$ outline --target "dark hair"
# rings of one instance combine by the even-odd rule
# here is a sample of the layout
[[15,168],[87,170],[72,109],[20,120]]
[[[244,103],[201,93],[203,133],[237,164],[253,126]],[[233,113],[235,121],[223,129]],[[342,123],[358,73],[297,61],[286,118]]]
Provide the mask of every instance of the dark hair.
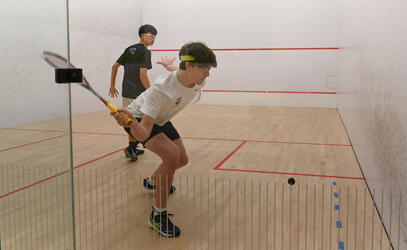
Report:
[[139,36],[140,38],[142,34],[145,34],[150,33],[155,36],[157,35],[157,31],[155,27],[149,24],[144,24],[146,25],[142,25],[139,29],[138,34],[139,32]]
[[[185,64],[188,61],[192,63],[197,64],[208,66],[217,67],[217,64],[216,57],[212,50],[205,44],[201,42],[191,42],[182,46],[179,53],[179,58],[181,62],[179,66],[180,69],[184,70],[186,69]],[[191,56],[195,59],[193,60],[182,61],[180,57],[184,55],[188,55]]]

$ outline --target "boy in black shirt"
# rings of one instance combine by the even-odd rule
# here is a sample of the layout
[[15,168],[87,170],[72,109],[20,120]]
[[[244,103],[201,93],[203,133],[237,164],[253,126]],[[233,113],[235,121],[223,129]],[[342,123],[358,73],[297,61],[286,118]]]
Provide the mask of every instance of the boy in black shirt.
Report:
[[[124,66],[124,74],[122,86],[123,108],[124,109],[143,92],[151,86],[146,71],[152,68],[151,57],[151,52],[147,47],[153,45],[157,34],[157,31],[154,26],[147,24],[140,26],[139,33],[140,39],[139,43],[133,45],[125,49],[125,50],[112,67],[111,78],[111,82],[109,92],[109,96],[113,97],[117,97],[119,93],[115,86],[117,71],[120,66]],[[133,161],[137,161],[137,155],[144,153],[144,150],[137,149],[137,143],[133,138],[129,136],[129,146],[124,151],[126,157]]]

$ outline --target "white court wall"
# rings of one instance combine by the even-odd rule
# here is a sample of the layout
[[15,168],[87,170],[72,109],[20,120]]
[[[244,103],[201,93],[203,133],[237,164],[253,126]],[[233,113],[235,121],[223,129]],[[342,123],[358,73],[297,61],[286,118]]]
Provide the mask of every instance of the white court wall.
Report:
[[[90,0],[84,1],[76,0],[70,0],[71,61],[78,67],[83,68],[84,75],[97,92],[117,106],[121,108],[121,95],[117,98],[111,98],[108,94],[110,83],[111,67],[127,47],[139,41],[138,29],[142,23],[142,15],[139,1],[131,0],[104,1]],[[73,86],[72,91],[72,109],[74,114],[88,113],[97,111],[106,110],[105,106],[89,92],[78,86]],[[123,77],[123,67],[120,67],[116,78],[116,87],[121,94],[122,81]]]
[[[266,1],[262,0],[248,1],[179,1],[175,4],[169,1],[139,1],[121,0],[112,2],[92,0],[88,1],[70,0],[70,26],[71,60],[77,67],[83,68],[85,75],[98,92],[107,98],[110,79],[111,66],[126,47],[137,42],[139,38],[137,32],[139,26],[144,23],[150,23],[156,26],[159,31],[157,42],[151,49],[173,48],[178,50],[185,42],[198,40],[207,42],[211,48],[286,48],[321,47],[335,47],[337,39],[337,8],[335,1],[312,0],[312,3],[296,0],[288,2],[281,0]],[[0,96],[3,103],[1,114],[7,114],[7,119],[2,119],[1,127],[16,125],[29,122],[59,118],[67,113],[67,87],[54,84],[53,74],[39,58],[42,51],[47,49],[66,56],[66,30],[65,1],[40,2],[34,6],[29,2],[12,2],[4,0],[1,3],[1,30],[4,35],[1,44],[3,49],[1,61],[2,82],[0,86]],[[213,71],[206,87],[209,90],[226,90],[294,92],[330,92],[335,90],[327,87],[336,85],[336,77],[328,77],[336,74],[337,50],[288,50],[286,51],[217,51],[219,67]],[[266,106],[335,106],[335,95],[313,94],[267,94],[262,96],[244,92],[240,93],[213,92],[202,97],[201,104],[220,104]],[[104,110],[104,106],[89,93],[78,86],[72,86],[72,105],[74,114],[94,112]],[[153,56],[154,69],[149,73],[152,80],[165,71],[154,63],[164,55],[172,56],[178,53],[154,51]],[[123,69],[121,68],[117,77],[116,85],[120,92]],[[121,98],[110,99],[116,105],[121,106]],[[236,99],[248,101],[236,102]],[[25,118],[21,118],[22,111]]]
[[[407,88],[406,84],[407,78],[406,64],[407,60],[407,34],[406,29],[407,17],[405,13],[407,2],[400,0],[383,1],[375,0],[363,0],[357,1],[343,0],[340,6],[340,36],[338,92],[338,108],[350,138],[365,177],[372,193],[376,193],[375,200],[387,230],[391,237],[395,249],[407,249],[407,234],[406,203],[407,181]],[[385,193],[380,193],[383,188]],[[400,209],[400,198],[402,205]]]
[[[305,2],[300,0],[289,1],[277,0],[267,1],[263,0],[245,1],[194,1],[180,0],[175,4],[169,1],[159,0],[157,1],[143,1],[143,22],[154,24],[159,30],[158,38],[153,48],[153,61],[157,61],[163,56],[177,56],[177,52],[160,51],[160,49],[178,49],[185,43],[191,41],[205,41],[212,49],[267,48],[332,48],[337,46],[337,1],[314,0]],[[325,92],[335,92],[337,64],[337,50],[292,50],[249,50],[215,51],[218,59],[218,68],[211,71],[211,75],[207,82],[206,90],[220,90],[224,92],[213,92],[203,95],[200,103],[213,104],[268,106],[299,106],[336,107],[336,96]],[[151,72],[153,78],[165,72],[161,67],[155,67]],[[268,91],[273,92],[265,95],[252,93],[255,91]],[[237,93],[226,92],[235,90],[244,91]]]
[[57,85],[54,81],[54,71],[41,57],[43,50],[51,50],[65,56],[67,55],[67,35],[66,12],[66,2],[62,0],[44,0],[37,3],[27,0],[16,1],[6,0],[0,0],[0,30],[1,36],[0,45],[1,49],[0,66],[0,128],[11,127],[28,123],[59,118],[67,118],[69,107],[68,89],[67,85]]

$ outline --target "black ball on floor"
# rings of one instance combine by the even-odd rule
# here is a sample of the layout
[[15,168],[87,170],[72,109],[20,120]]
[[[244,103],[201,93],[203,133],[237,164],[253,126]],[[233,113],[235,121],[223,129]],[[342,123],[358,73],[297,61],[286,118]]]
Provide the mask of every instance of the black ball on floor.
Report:
[[290,185],[294,185],[295,183],[295,179],[293,178],[289,178],[288,181],[289,186]]

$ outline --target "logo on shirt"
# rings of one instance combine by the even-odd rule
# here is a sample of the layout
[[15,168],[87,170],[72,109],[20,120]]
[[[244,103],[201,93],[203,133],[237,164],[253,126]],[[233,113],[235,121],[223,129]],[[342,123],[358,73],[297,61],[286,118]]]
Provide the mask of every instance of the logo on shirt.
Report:
[[177,106],[181,103],[182,99],[182,97],[180,97],[176,99],[175,102],[175,106]]
[[130,48],[129,51],[131,55],[134,55],[137,49],[135,48]]

